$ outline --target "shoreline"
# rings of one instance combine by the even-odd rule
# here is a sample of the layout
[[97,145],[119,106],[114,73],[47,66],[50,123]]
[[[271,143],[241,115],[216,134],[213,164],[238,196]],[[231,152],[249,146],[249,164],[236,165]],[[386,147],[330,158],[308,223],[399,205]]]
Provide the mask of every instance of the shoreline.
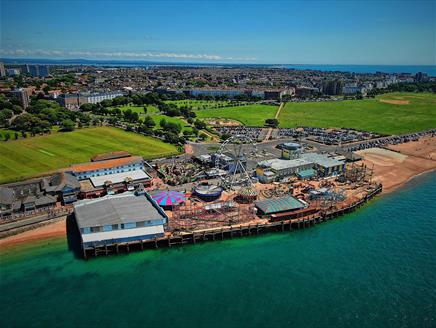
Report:
[[[359,151],[364,157],[363,163],[370,167],[374,167],[374,173],[373,180],[383,184],[383,190],[380,195],[382,196],[394,192],[415,178],[422,175],[436,171],[436,137],[431,138],[423,138],[416,142],[411,142],[387,148],[374,148],[362,151]],[[53,222],[48,223],[43,226],[0,239],[0,254],[12,248],[37,241],[41,241],[56,238],[66,238],[67,234],[65,217]]]
[[420,172],[414,175],[409,177],[405,180],[404,181],[391,186],[388,188],[384,188],[381,194],[382,195],[386,195],[396,191],[414,179],[426,174],[436,171],[436,168],[430,168],[430,169]]
[[[1,239],[0,240],[0,255],[16,247],[27,245],[41,241],[44,241],[54,239],[64,239],[67,237],[66,232],[66,219],[62,218],[56,222],[50,222],[43,226]],[[433,168],[423,172],[420,172],[413,176],[408,178],[402,182],[383,190],[379,195],[382,197],[396,191],[412,180],[422,175],[436,171],[436,169]]]

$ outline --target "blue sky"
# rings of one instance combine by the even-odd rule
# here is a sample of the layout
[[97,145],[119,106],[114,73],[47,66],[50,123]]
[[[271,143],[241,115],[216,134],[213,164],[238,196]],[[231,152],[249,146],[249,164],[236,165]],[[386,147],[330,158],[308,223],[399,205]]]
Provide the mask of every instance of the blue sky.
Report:
[[75,1],[1,0],[1,39],[0,56],[10,58],[64,58],[123,59],[192,62],[223,62],[289,64],[349,64],[436,65],[436,1],[222,1]]

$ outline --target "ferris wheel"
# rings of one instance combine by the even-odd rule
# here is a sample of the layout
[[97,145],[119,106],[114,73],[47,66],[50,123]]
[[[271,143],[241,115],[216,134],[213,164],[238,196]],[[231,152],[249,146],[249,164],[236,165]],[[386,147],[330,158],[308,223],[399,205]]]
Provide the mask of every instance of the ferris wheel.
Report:
[[226,172],[220,175],[223,186],[227,189],[234,190],[235,187],[248,186],[252,184],[250,173],[247,170],[247,161],[248,157],[253,157],[257,155],[257,149],[256,144],[250,137],[243,135],[234,135],[225,141],[221,146],[215,157],[215,168],[220,172]]

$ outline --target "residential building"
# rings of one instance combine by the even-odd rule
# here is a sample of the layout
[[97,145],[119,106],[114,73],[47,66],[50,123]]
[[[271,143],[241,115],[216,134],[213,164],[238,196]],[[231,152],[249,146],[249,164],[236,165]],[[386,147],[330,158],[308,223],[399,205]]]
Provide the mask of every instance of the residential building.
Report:
[[3,62],[0,62],[0,77],[5,77],[6,75],[5,67],[4,66]]
[[80,96],[85,98],[86,99],[86,103],[89,103],[94,104],[102,102],[104,100],[110,100],[123,95],[124,94],[120,91],[115,91],[113,92],[95,93],[85,94],[87,93],[81,94],[80,95]]
[[45,65],[22,65],[22,72],[24,73],[28,73],[33,77],[46,77],[51,74],[50,73],[49,66]]
[[59,172],[52,176],[42,179],[42,188],[48,195],[55,196],[64,204],[70,204],[76,201],[80,190],[80,184],[76,177],[70,173],[66,172]]
[[17,97],[20,102],[22,107],[25,109],[29,106],[30,101],[29,99],[29,95],[26,89],[22,88],[14,90],[11,91],[11,93],[16,97]]
[[58,96],[58,100],[60,105],[68,109],[78,109],[82,105],[88,103],[95,104],[107,99],[113,99],[120,96],[123,96],[123,93],[119,91],[113,91],[115,92],[93,93],[84,93],[62,94]]
[[144,195],[135,195],[132,191],[117,195],[108,195],[99,199],[77,201],[74,206],[74,212],[75,218],[80,234],[83,248],[101,245],[106,245],[132,241],[158,238],[164,236],[164,225],[168,223],[168,218],[165,213],[147,193]]
[[343,85],[342,81],[335,80],[331,80],[323,83],[323,93],[329,95],[338,95],[342,94],[342,91]]
[[8,76],[19,76],[20,74],[20,70],[15,68],[10,68],[6,70]]
[[7,215],[10,215],[13,211],[13,207],[15,200],[15,195],[14,190],[10,188],[0,187],[0,217]]

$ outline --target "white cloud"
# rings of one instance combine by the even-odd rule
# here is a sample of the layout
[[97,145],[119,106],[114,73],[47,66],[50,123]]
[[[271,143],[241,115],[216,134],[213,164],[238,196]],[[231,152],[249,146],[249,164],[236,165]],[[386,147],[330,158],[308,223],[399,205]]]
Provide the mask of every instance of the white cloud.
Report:
[[228,61],[253,61],[257,58],[249,57],[226,57],[210,54],[189,54],[170,52],[153,52],[149,51],[145,52],[102,52],[80,51],[43,50],[41,49],[30,50],[18,49],[0,49],[0,54],[4,56],[18,56],[23,57],[36,56],[40,56],[64,58],[79,58],[112,59],[178,59],[195,60]]

